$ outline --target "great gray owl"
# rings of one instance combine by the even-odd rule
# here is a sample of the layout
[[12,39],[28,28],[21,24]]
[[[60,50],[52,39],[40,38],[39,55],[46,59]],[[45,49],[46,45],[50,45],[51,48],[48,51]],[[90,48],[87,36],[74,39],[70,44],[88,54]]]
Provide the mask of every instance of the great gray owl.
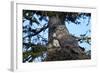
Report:
[[65,26],[66,25],[58,25],[55,31],[56,35],[56,37],[58,40],[61,47],[62,48],[67,48],[65,49],[70,48],[72,50],[73,50],[78,53],[83,53],[83,52],[78,43],[78,40],[70,34]]

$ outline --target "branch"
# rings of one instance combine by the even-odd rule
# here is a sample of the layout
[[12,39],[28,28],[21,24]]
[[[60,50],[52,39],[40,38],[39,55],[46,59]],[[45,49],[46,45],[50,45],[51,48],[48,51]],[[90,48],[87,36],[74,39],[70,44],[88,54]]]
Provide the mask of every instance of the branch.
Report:
[[[23,39],[30,36],[34,36],[38,34],[42,31],[48,28],[48,24],[46,27],[45,25],[39,30],[35,31],[35,33],[33,34],[28,35],[23,38]],[[31,32],[34,32],[34,29],[32,29]]]
[[88,43],[89,44],[90,44],[91,38],[92,37],[85,36],[77,37],[73,35],[70,35],[79,41],[84,41]]
[[35,46],[35,44],[31,43],[24,43],[23,41],[23,45],[28,46],[28,47]]

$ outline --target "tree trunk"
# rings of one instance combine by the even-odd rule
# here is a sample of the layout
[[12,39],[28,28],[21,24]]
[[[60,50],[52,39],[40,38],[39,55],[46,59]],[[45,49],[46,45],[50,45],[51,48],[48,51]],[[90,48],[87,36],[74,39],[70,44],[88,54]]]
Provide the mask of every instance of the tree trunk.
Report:
[[52,61],[67,60],[72,60],[83,59],[87,59],[90,57],[86,56],[86,55],[82,49],[80,48],[79,47],[78,42],[75,38],[71,36],[69,32],[64,23],[64,20],[62,21],[63,18],[60,18],[59,15],[55,15],[57,16],[53,16],[49,18],[49,23],[48,21],[49,29],[48,43],[47,58],[44,60],[48,61]]

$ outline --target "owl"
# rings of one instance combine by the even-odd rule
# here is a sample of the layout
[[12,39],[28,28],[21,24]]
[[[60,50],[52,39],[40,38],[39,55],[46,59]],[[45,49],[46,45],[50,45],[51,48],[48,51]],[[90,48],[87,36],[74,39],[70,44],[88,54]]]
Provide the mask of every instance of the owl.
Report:
[[78,43],[78,40],[70,34],[68,30],[65,26],[66,25],[61,25],[57,26],[57,27],[55,31],[56,37],[59,42],[60,45],[62,49],[66,49],[69,48],[67,49],[71,48],[69,49],[73,50],[78,53],[83,53],[83,51],[80,47]]

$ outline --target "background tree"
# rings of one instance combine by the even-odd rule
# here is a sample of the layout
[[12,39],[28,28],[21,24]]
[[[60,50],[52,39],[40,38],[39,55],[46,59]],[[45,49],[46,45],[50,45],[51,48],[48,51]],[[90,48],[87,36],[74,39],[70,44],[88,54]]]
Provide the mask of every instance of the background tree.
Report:
[[89,53],[85,52],[85,48],[80,46],[79,43],[79,42],[81,43],[85,42],[89,44],[91,44],[91,37],[89,36],[87,36],[87,32],[90,32],[90,28],[86,33],[83,34],[80,34],[80,36],[75,36],[75,35],[70,33],[70,32],[66,26],[66,22],[70,23],[71,22],[77,24],[75,25],[80,25],[81,22],[79,20],[80,18],[85,19],[87,17],[88,17],[88,21],[87,26],[88,26],[90,21],[91,15],[90,13],[86,13],[70,12],[63,12],[45,11],[41,11],[27,10],[23,10],[23,62],[27,62],[25,61],[31,62],[36,60],[37,61],[48,61],[65,60],[70,60],[85,59],[89,59],[91,58],[90,54],[90,50]]

